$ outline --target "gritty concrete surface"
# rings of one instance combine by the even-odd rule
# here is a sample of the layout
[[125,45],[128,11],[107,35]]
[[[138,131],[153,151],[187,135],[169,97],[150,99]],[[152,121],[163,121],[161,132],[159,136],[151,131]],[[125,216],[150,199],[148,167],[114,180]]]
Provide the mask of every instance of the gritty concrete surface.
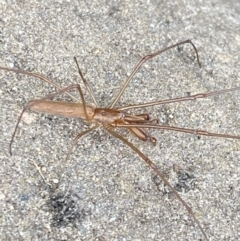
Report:
[[[75,1],[26,1],[0,0],[0,65],[43,74],[62,86],[66,86],[80,81],[73,58],[77,57],[85,77],[90,83],[99,105],[103,107],[108,106],[137,62],[142,56],[183,40],[191,39],[198,49],[202,65],[201,69],[197,67],[194,51],[187,45],[169,51],[146,63],[132,81],[119,102],[118,106],[140,103],[183,96],[240,86],[240,5],[239,1],[147,1]],[[180,240],[204,240],[202,234],[185,209],[149,168],[139,156],[118,140],[111,136],[102,128],[89,134],[79,141],[65,167],[64,160],[72,139],[80,132],[89,128],[84,121],[55,117],[29,112],[24,117],[13,144],[13,156],[9,155],[8,146],[20,112],[29,100],[42,97],[55,91],[53,87],[36,78],[0,71],[1,102],[0,163],[0,240],[97,240],[101,241]],[[200,137],[193,135],[155,130],[149,132],[159,140],[155,148],[149,143],[142,143],[126,131],[119,131],[130,140],[154,161],[191,207],[210,240],[238,240],[240,235],[240,141],[222,138]],[[137,110],[133,113],[149,113],[163,124],[240,135],[239,111],[240,107],[240,91],[216,97],[184,103],[178,103]],[[53,185],[59,182],[59,187],[50,190],[40,175],[40,170],[46,181]],[[87,103],[93,103],[86,93]],[[58,179],[64,171],[63,179]]]

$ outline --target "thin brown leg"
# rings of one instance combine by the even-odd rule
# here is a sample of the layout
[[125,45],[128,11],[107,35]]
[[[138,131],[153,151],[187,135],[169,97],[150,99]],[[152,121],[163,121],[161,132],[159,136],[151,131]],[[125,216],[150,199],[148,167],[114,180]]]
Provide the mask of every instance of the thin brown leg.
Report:
[[85,86],[88,90],[91,96],[91,97],[94,102],[97,108],[98,106],[99,108],[99,106],[94,96],[93,91],[92,91],[88,82],[84,77],[81,70],[80,69],[79,65],[75,56],[74,59],[76,63],[78,70],[80,76]]
[[13,140],[16,134],[16,132],[18,128],[20,122],[25,111],[31,108],[34,104],[34,103],[30,104],[27,104],[29,105],[25,106],[20,115],[18,118],[18,120],[13,133],[9,144],[9,152],[12,157],[12,146]]
[[75,146],[78,140],[83,136],[90,132],[99,127],[99,126],[97,123],[96,125],[87,130],[80,133],[76,136],[72,142],[70,147],[68,151],[68,153],[65,159],[66,162],[69,158],[74,146]]
[[240,136],[238,135],[232,135],[226,134],[214,133],[202,130],[198,130],[186,128],[177,127],[164,125],[152,124],[139,124],[141,125],[135,124],[118,124],[117,122],[116,127],[127,128],[133,128],[131,127],[140,128],[150,128],[168,130],[180,132],[193,134],[198,135],[210,136],[214,137],[218,137],[234,139],[240,139]]
[[[22,70],[8,68],[6,67],[0,67],[0,69],[17,73],[18,74],[22,74],[35,77],[40,79],[52,85],[61,91],[62,87],[56,84],[49,79],[42,75],[37,73],[34,73]],[[74,59],[77,65],[78,69],[78,71],[82,79],[84,84],[88,90],[93,100],[96,105],[97,106],[98,106],[97,102],[89,85],[87,81],[84,77],[81,71],[78,63],[76,57],[74,57]],[[79,100],[74,97],[74,96],[67,92],[66,92],[70,97],[77,101]]]
[[130,81],[143,64],[148,60],[149,60],[155,57],[164,52],[176,47],[187,43],[191,44],[195,51],[197,57],[197,61],[200,68],[201,66],[197,50],[195,46],[191,41],[192,40],[186,40],[184,41],[183,41],[165,48],[154,53],[144,56],[138,63],[135,67],[130,75],[125,82],[122,88],[117,96],[111,105],[110,108],[113,108],[118,101],[121,96],[125,90]]
[[187,210],[201,231],[204,236],[206,240],[208,240],[207,236],[204,231],[200,223],[197,219],[195,215],[190,207],[181,197],[178,193],[172,186],[165,177],[164,175],[151,160],[136,147],[126,139],[111,129],[107,127],[106,128],[110,133],[111,134],[122,141],[131,148],[148,164],[157,174],[162,180],[169,189],[174,193],[177,198]]
[[[18,74],[22,74],[38,78],[50,84],[60,90],[62,90],[62,87],[56,84],[49,79],[42,75],[37,73],[34,73],[22,70],[13,69],[4,67],[0,67],[0,69],[8,71],[14,72]],[[77,101],[80,101],[77,98],[70,94],[71,93],[66,92],[66,94],[70,96],[72,98]]]
[[171,99],[157,101],[141,104],[132,105],[116,108],[119,110],[126,110],[135,108],[139,108],[152,106],[156,105],[173,103],[178,102],[194,100],[202,98],[206,98],[219,95],[226,93],[235,91],[240,90],[240,87],[235,87],[229,89],[217,91],[206,93],[201,93],[184,97],[175,98]]
[[[68,152],[64,162],[65,162],[63,168],[62,166],[62,170],[64,170],[66,169],[67,161],[68,161],[74,147],[79,139],[85,135],[92,131],[98,127],[100,126],[98,124],[94,126],[89,129],[82,132],[77,135],[72,142],[68,150]],[[64,171],[63,171],[60,179],[61,180],[63,179]]]

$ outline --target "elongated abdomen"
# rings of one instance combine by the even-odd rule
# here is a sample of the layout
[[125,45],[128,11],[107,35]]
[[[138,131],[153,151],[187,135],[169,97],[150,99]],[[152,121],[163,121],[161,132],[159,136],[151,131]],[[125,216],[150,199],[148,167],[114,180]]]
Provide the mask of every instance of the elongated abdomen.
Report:
[[[86,119],[82,103],[72,103],[59,101],[39,100],[31,100],[28,105],[32,111],[34,111],[40,113],[44,113],[52,115],[62,116],[68,118],[79,118]],[[89,118],[91,121],[93,114],[94,116],[94,107],[90,106],[86,106],[86,110]]]

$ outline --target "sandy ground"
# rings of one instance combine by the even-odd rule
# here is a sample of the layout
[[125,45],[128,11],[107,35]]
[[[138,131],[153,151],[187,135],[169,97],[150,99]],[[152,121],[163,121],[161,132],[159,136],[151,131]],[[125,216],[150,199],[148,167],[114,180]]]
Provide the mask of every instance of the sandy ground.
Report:
[[[123,82],[129,75],[136,64],[143,56],[186,39],[191,39],[198,49],[202,66],[201,70],[197,65],[194,50],[188,45],[173,49],[146,63],[135,76],[116,106],[121,106],[183,96],[240,86],[240,2],[236,1],[157,1],[11,1],[1,0],[0,5],[0,65],[43,74],[62,86],[80,82],[73,56],[77,57],[85,77],[89,81],[100,107],[107,107],[119,91]],[[120,141],[111,136],[102,128],[87,135],[76,146],[68,163],[64,162],[71,140],[80,132],[88,128],[88,124],[83,121],[56,117],[29,112],[24,117],[13,144],[13,156],[9,155],[8,148],[19,114],[28,101],[45,96],[55,91],[53,87],[36,78],[0,71],[1,115],[0,144],[0,204],[1,208],[0,229],[0,240],[97,240],[101,241],[180,240],[204,240],[202,234],[185,209],[140,157]],[[156,146],[142,142],[127,132],[119,130],[154,162],[192,208],[207,235],[210,240],[237,240],[240,235],[240,140],[206,137],[167,131],[149,130],[158,141]],[[161,123],[175,126],[202,129],[214,132],[240,135],[239,111],[240,107],[240,91],[206,99],[133,110],[134,113],[150,113],[152,118],[158,118]],[[88,92],[84,90],[88,104],[93,104]],[[47,182],[51,182],[53,189],[49,188],[40,175],[40,171]],[[60,99],[70,100],[65,95]],[[63,179],[58,180],[63,172]]]

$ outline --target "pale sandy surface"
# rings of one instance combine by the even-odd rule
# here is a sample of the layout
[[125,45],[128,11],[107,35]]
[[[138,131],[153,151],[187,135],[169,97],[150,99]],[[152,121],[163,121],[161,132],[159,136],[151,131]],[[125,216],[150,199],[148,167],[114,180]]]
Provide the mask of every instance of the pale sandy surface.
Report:
[[[122,82],[129,74],[139,59],[146,54],[186,39],[191,39],[198,48],[203,68],[198,69],[196,62],[192,63],[193,51],[189,46],[184,46],[183,51],[172,50],[147,63],[136,76],[127,89],[119,104],[124,105],[174,97],[240,86],[240,1],[155,1],[12,1],[0,0],[0,65],[17,68],[44,74],[63,86],[80,81],[72,56],[77,56],[86,78],[90,81],[96,97],[101,106],[107,106],[118,92]],[[37,79],[0,71],[1,114],[0,145],[0,240],[115,240],[119,241],[162,240],[203,240],[203,236],[180,203],[163,185],[140,157],[118,140],[110,136],[103,130],[93,132],[81,140],[74,151],[67,166],[66,174],[55,193],[64,193],[65,206],[69,206],[73,210],[63,212],[65,227],[53,227],[53,217],[55,213],[48,203],[52,194],[47,187],[33,163],[40,167],[45,178],[56,182],[63,171],[64,159],[71,141],[80,131],[88,127],[83,121],[60,118],[31,113],[25,116],[13,145],[13,156],[8,155],[8,146],[18,117],[24,105],[33,98],[39,98],[55,90]],[[152,130],[151,132],[158,140],[156,147],[135,139],[130,134],[124,133],[138,147],[152,159],[167,176],[172,185],[179,183],[176,168],[196,178],[187,178],[186,184],[191,190],[180,194],[192,207],[210,240],[238,240],[240,233],[240,159],[240,141],[215,138],[201,137],[185,134]],[[239,92],[209,99],[186,103],[155,107],[143,110],[161,121],[172,125],[240,135],[239,111],[240,107]],[[70,214],[76,220],[71,222]]]

